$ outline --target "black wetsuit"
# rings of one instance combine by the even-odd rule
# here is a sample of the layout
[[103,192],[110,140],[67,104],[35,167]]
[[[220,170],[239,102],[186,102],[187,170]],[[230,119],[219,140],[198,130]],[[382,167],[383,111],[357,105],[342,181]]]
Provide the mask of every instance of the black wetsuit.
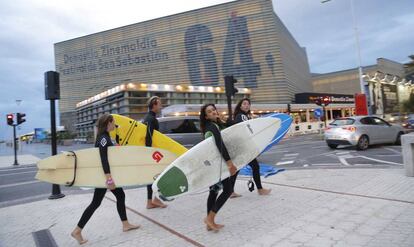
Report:
[[[252,168],[253,178],[254,181],[257,187],[257,189],[262,189],[262,187],[260,175],[260,168],[257,159],[253,159],[248,165]],[[248,115],[242,112],[238,114],[237,114],[234,121],[235,123],[236,124],[245,121],[249,120],[250,118]],[[237,176],[239,172],[237,172],[234,177],[233,183],[233,187],[234,187],[237,177]]]
[[[152,111],[149,111],[144,118],[142,122],[147,125],[147,130],[145,140],[145,145],[148,147],[152,147],[152,139],[153,131],[155,130],[159,130],[159,123],[157,119],[156,118],[156,113]],[[147,185],[147,198],[148,200],[152,200],[153,191],[152,188],[152,183],[151,185]]]
[[[78,228],[79,226],[82,230],[86,224],[89,220],[95,211],[100,205],[104,197],[107,190],[106,188],[95,188],[93,199],[89,206],[86,209],[82,215],[78,223]],[[104,132],[102,135],[98,136],[96,141],[95,146],[99,148],[100,157],[104,173],[109,175],[110,171],[110,168],[108,160],[108,147],[113,145],[112,140],[111,140],[108,132]],[[127,220],[125,204],[125,194],[122,188],[115,188],[115,190],[110,190],[115,196],[117,200],[117,210],[120,217],[123,222]]]
[[[227,200],[233,192],[233,185],[232,181],[234,176],[231,176],[221,181],[223,187],[223,191],[217,199],[219,187],[217,184],[210,187],[209,196],[207,202],[207,215],[211,211],[217,213]],[[224,127],[210,121],[209,121],[206,124],[204,134],[206,139],[212,135],[215,140],[216,145],[224,160],[227,161],[231,159],[229,155],[226,147],[223,141],[219,130]],[[226,165],[228,164],[223,164]]]

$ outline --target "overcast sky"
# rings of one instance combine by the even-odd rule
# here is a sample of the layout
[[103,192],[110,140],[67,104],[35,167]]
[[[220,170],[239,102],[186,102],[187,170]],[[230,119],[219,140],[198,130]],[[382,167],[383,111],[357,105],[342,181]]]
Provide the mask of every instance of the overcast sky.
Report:
[[[6,125],[6,114],[12,112],[25,112],[27,120],[21,127],[17,134],[27,133],[38,127],[50,128],[50,103],[44,99],[44,71],[55,70],[53,44],[62,41],[97,32],[164,16],[230,1],[222,0],[153,0],[149,1],[125,0],[109,1],[87,0],[18,0],[8,1],[2,0],[0,4],[0,98],[0,140],[11,136],[12,128]],[[335,0],[322,4],[317,0],[273,0],[274,10],[284,23],[301,46],[306,47],[311,71],[315,73],[329,72],[358,67],[354,32],[350,4],[350,0]],[[355,10],[360,37],[362,65],[371,65],[376,63],[376,58],[382,57],[403,63],[408,61],[408,55],[414,54],[414,0],[355,0]],[[22,100],[19,106],[16,100]]]

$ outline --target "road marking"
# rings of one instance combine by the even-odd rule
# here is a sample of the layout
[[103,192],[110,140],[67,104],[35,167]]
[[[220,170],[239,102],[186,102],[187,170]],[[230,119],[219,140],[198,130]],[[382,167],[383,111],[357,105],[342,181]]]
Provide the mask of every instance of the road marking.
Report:
[[387,155],[381,154],[374,154],[372,155],[378,156],[382,156],[387,157],[396,156],[401,157],[401,154],[391,154]]
[[15,173],[1,174],[0,177],[12,175],[16,175],[30,173],[35,173],[38,171],[29,171],[25,172]]
[[82,190],[91,190],[95,188],[85,187],[78,187]]
[[11,184],[3,185],[0,186],[0,189],[11,187],[16,186],[24,185],[36,183],[40,183],[40,181],[31,181],[27,182],[24,182]]
[[291,160],[289,161],[278,162],[274,165],[278,166],[281,165],[287,165],[292,164],[296,161],[292,160]]
[[354,166],[373,166],[373,164],[354,164]]
[[285,156],[296,156],[300,154],[298,153],[294,153],[290,154],[285,154]]
[[350,166],[350,164],[346,161],[346,157],[342,156],[339,156],[338,158],[341,163],[342,164],[346,166]]
[[316,149],[324,147],[329,147],[326,145],[321,145],[319,146],[310,147],[313,149]]
[[340,163],[320,163],[316,164],[312,164],[311,166],[337,166],[342,164]]
[[387,148],[385,147],[384,149],[394,152],[394,153],[401,154],[401,152],[393,149],[391,148]]
[[344,151],[346,152],[335,152],[336,155],[343,155],[351,153],[348,151]]
[[17,170],[15,171],[19,170],[32,169],[37,167],[34,165],[24,165],[24,167],[16,167],[4,168],[0,168],[0,172],[4,171]]
[[399,163],[394,162],[386,161],[372,158],[364,156],[355,156],[358,157],[364,158],[366,159],[379,162],[381,163],[392,164],[402,166],[404,165]]

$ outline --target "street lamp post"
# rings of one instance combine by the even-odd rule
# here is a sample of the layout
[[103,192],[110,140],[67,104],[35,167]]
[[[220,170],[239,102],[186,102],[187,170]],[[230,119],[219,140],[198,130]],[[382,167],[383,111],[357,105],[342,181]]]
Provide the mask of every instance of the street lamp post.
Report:
[[[357,50],[358,66],[358,70],[360,86],[361,93],[366,95],[367,101],[368,103],[370,99],[369,96],[367,92],[367,88],[366,88],[364,79],[363,78],[363,74],[361,58],[360,43],[359,38],[359,34],[357,26],[357,22],[354,7],[354,0],[350,0],[351,12],[352,17],[353,21],[353,25],[355,38]],[[332,0],[322,0],[321,3],[324,3],[329,2]],[[368,108],[369,114],[371,114],[371,110],[369,106]]]

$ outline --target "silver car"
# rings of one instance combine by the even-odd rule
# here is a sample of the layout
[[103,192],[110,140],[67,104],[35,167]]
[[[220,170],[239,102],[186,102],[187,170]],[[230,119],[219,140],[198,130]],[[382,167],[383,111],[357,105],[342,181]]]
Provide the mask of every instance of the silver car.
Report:
[[161,133],[165,134],[179,143],[188,148],[190,148],[203,140],[203,136],[200,129],[200,121],[198,116],[179,116],[175,117],[164,117],[158,118],[160,131]]
[[353,145],[359,150],[366,150],[370,144],[381,144],[392,143],[400,145],[401,141],[401,136],[404,132],[403,128],[396,125],[392,125],[380,118],[373,116],[356,116],[354,117],[349,117],[336,119],[331,123],[329,125],[325,131],[325,140],[328,146],[333,149],[337,148],[340,145]]

